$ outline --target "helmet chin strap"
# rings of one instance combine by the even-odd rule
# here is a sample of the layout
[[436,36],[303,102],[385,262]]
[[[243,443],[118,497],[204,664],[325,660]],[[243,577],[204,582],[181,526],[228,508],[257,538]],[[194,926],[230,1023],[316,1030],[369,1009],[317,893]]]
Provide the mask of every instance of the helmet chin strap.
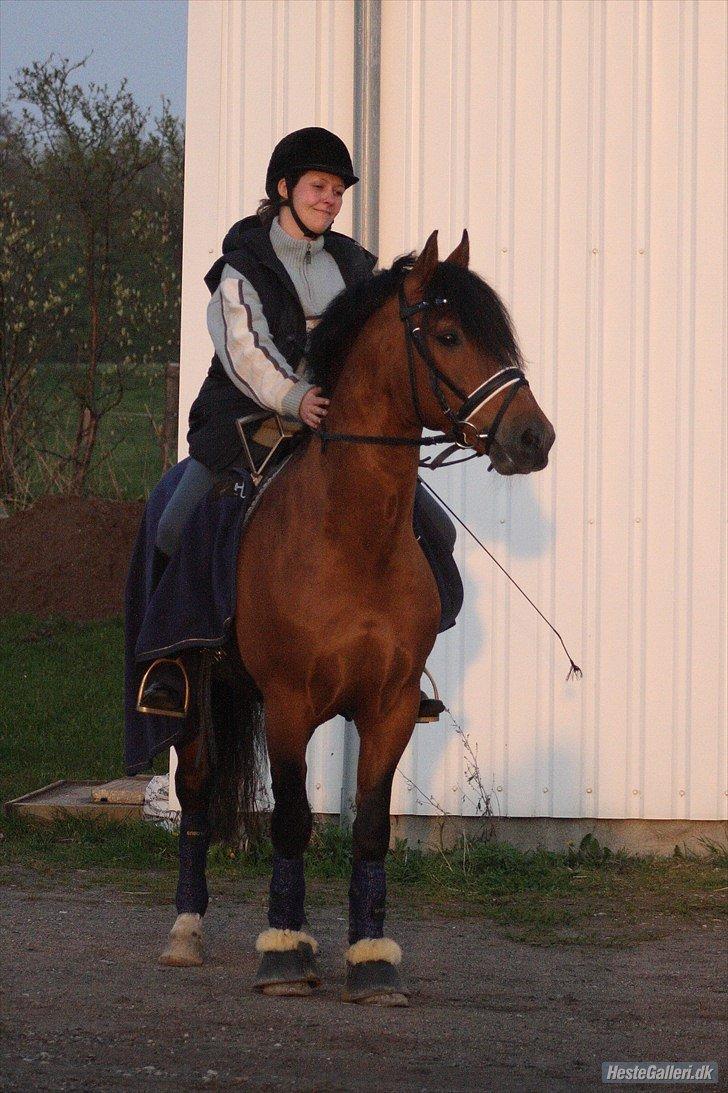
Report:
[[289,197],[284,200],[283,204],[288,207],[295,222],[306,238],[313,240],[317,239],[321,233],[314,232],[305,225],[296,210],[293,201],[293,192],[295,184],[291,179],[286,178],[286,184]]

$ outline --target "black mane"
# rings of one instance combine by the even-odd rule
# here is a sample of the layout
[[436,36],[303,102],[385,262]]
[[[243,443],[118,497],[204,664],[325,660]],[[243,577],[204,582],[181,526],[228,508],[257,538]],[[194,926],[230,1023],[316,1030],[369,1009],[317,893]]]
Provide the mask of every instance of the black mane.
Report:
[[[397,258],[393,266],[342,292],[331,302],[311,335],[307,354],[311,383],[321,386],[329,396],[335,388],[347,356],[365,323],[397,291],[400,284],[414,264],[414,254]],[[523,360],[515,338],[508,312],[496,292],[475,273],[449,262],[440,262],[428,287],[428,296],[440,296],[447,299],[467,336],[497,361],[503,368],[512,366],[523,368]]]

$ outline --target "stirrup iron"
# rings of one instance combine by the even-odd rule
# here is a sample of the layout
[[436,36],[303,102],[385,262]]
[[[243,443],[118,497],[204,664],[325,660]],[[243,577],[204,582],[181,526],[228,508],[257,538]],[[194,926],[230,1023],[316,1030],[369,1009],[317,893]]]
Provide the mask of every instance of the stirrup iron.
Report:
[[[188,673],[181,658],[161,658],[154,660],[144,672],[137,695],[136,713],[178,718],[182,719],[186,717],[189,709],[190,699],[190,683]],[[174,666],[181,672],[184,683],[184,692],[183,709],[178,711],[156,708],[152,706],[143,704],[143,696],[150,676],[161,664],[168,664]]]
[[[424,699],[433,706],[430,712],[418,713],[415,723],[420,724],[433,723],[438,721],[440,713],[444,712],[445,707],[440,698],[439,691],[435,679],[425,666],[422,673],[428,678],[433,689],[433,698],[429,700]],[[422,707],[423,701],[421,698],[420,706]]]

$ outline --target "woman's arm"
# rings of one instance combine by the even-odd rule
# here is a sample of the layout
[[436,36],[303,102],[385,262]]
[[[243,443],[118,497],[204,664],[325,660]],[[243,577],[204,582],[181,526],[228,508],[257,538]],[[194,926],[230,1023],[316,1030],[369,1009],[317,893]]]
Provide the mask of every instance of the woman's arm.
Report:
[[[274,344],[258,293],[249,281],[230,266],[225,266],[221,280],[209,303],[207,311],[207,325],[217,354],[231,382],[262,407],[290,417],[301,417],[301,402],[313,386],[297,375]],[[313,396],[306,400],[307,408]]]

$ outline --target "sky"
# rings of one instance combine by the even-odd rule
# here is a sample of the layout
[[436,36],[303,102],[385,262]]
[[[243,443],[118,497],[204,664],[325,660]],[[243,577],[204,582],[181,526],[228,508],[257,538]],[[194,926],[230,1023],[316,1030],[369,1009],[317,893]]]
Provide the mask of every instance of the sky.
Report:
[[150,107],[153,115],[159,114],[162,95],[170,100],[173,113],[184,118],[185,97],[187,0],[0,0],[0,99],[7,100],[11,77],[21,66],[46,59],[52,51],[75,61],[91,53],[83,76],[78,77],[80,83],[91,81],[117,89],[122,77],[127,77],[129,89],[141,107]]

